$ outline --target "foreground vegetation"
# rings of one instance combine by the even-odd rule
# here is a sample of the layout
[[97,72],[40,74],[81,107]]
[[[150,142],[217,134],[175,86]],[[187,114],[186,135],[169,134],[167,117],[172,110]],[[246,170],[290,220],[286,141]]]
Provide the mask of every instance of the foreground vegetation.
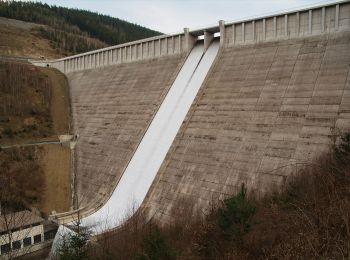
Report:
[[45,38],[51,41],[51,45],[57,49],[62,49],[71,54],[84,52],[95,49],[104,47],[108,45],[114,45],[145,38],[159,35],[160,33],[141,26],[108,16],[83,10],[63,8],[64,7],[51,6],[37,2],[11,1],[4,1],[0,0],[0,16],[39,24],[46,25],[39,28],[40,34]]
[[189,202],[187,210],[170,225],[160,226],[151,221],[146,222],[142,215],[135,216],[124,226],[116,232],[107,233],[99,237],[97,242],[77,244],[86,238],[86,234],[77,234],[71,238],[71,244],[65,245],[61,251],[61,259],[214,259],[349,259],[350,253],[350,133],[342,136],[338,143],[329,154],[326,154],[291,178],[282,191],[272,193],[261,199],[257,199],[252,195],[248,195],[243,184],[239,193],[232,196],[217,204],[211,210],[208,215],[194,215],[188,210],[192,207]]

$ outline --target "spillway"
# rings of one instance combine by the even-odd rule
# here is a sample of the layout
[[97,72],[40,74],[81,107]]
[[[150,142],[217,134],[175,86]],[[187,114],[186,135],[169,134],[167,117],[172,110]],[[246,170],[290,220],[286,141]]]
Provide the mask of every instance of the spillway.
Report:
[[[119,226],[133,210],[137,210],[143,201],[165,157],[187,113],[210,68],[214,61],[219,49],[219,41],[215,39],[206,51],[205,51],[203,42],[198,42],[188,56],[164,100],[146,132],[109,200],[103,206],[90,216],[86,217],[81,220],[81,226],[90,227],[93,234],[98,234],[102,232]],[[61,225],[54,240],[53,251],[57,247],[58,239],[70,230]]]
[[131,211],[137,209],[144,199],[171,145],[193,101],[211,66],[217,54],[219,47],[218,41],[214,41],[205,53],[203,42],[197,44],[190,53],[168,93],[146,132],[134,155],[129,163],[116,188],[112,195],[105,205],[91,215],[82,220],[82,225],[93,227],[95,233],[99,233],[107,229],[113,228],[119,225]]

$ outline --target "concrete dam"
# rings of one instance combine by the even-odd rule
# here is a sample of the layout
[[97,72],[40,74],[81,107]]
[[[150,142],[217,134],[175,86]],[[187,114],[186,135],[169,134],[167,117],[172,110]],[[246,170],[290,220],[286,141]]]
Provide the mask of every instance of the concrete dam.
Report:
[[[257,194],[263,194],[275,187],[282,187],[289,176],[327,150],[337,136],[350,128],[350,1],[338,1],[333,3],[261,17],[232,22],[221,21],[212,27],[191,30],[187,29],[180,33],[146,39],[47,62],[33,62],[38,65],[55,67],[65,73],[69,81],[74,131],[79,137],[75,150],[74,183],[75,188],[74,209],[79,209],[83,217],[83,224],[90,225],[111,215],[109,229],[118,226],[124,214],[133,207],[133,203],[159,222],[167,223],[181,213],[181,202],[190,200],[195,209],[205,210],[213,200],[220,199],[237,191],[243,183]],[[70,222],[76,211],[54,215],[62,224]]]

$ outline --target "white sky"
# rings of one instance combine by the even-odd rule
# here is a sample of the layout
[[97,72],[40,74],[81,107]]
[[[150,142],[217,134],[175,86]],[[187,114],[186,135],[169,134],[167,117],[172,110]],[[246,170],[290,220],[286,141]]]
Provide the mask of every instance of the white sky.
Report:
[[293,9],[326,2],[334,2],[334,0],[259,0],[40,0],[53,6],[54,5],[83,9],[105,14],[144,26],[165,33],[169,33],[181,31],[186,27],[192,28],[201,27],[208,25],[215,24],[220,20],[230,21],[244,18],[252,16],[258,16],[277,11]]

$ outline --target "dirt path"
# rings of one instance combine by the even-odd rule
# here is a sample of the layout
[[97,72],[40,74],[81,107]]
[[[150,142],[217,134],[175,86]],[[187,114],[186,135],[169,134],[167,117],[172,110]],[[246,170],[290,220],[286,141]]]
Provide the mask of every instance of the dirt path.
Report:
[[[43,150],[42,157],[40,161],[45,173],[45,188],[40,207],[44,213],[49,214],[53,211],[62,212],[69,210],[71,194],[70,183],[70,151],[69,147],[52,144],[53,145],[48,145],[42,146]],[[70,132],[70,108],[68,84],[64,75],[52,69],[42,69],[52,82],[51,116],[53,123],[53,132],[58,135],[62,134],[66,134]]]

